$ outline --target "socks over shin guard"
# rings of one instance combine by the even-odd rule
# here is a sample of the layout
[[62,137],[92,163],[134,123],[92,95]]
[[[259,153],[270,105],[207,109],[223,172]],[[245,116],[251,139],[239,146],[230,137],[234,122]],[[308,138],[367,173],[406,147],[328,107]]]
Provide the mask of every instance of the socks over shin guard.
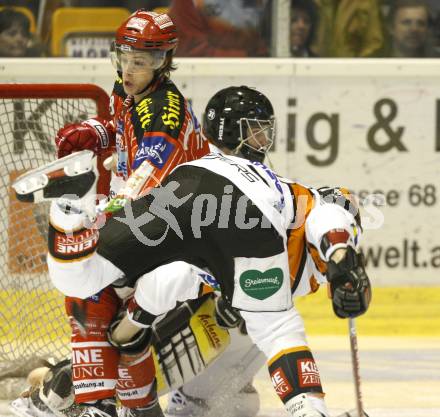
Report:
[[66,297],[66,311],[69,316],[72,329],[72,375],[76,402],[82,402],[93,401],[114,396],[116,383],[118,375],[117,370],[117,364],[119,360],[119,351],[107,341],[107,330],[119,308],[120,302],[112,287],[108,287],[99,293],[86,299],[82,299],[71,297]]
[[142,352],[137,354],[129,354],[121,352],[121,356],[118,371],[118,379],[116,389],[117,394],[123,406],[130,408],[141,407],[145,407],[154,404],[157,400],[157,390],[155,374],[155,369],[152,352],[150,346]]

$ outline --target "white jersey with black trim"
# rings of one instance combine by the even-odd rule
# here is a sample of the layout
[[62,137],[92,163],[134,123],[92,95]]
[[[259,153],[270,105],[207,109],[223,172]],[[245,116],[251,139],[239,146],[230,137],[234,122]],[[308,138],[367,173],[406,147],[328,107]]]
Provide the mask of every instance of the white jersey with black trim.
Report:
[[[251,338],[269,359],[288,347],[306,345],[304,328],[301,318],[292,305],[288,247],[288,231],[295,217],[293,198],[295,190],[292,185],[281,181],[274,173],[262,164],[254,163],[241,158],[212,153],[200,159],[186,164],[201,167],[229,179],[234,184],[259,208],[284,240],[284,252],[269,258],[234,258],[235,275],[234,292],[231,305],[241,309]],[[171,309],[180,298],[197,298],[200,284],[207,283],[202,270],[190,267],[184,276],[178,274],[169,282],[163,278],[170,276],[169,266],[160,267],[142,276],[138,282],[136,297],[139,305],[154,314],[161,314]],[[88,297],[122,276],[122,271],[98,254],[94,255],[80,262],[66,263],[57,262],[49,257],[48,264],[54,284],[65,294],[77,297]],[[308,195],[307,203],[308,215],[304,217],[305,227],[301,239],[305,239],[320,251],[322,236],[332,229],[345,229],[351,236],[351,240],[355,240],[353,229],[354,219],[350,213],[339,205],[322,201],[313,189],[297,185],[304,195]],[[265,292],[263,299],[249,297],[249,291],[240,284],[240,278],[246,271],[256,270],[277,290],[269,295]],[[250,277],[257,288],[260,283],[260,277]],[[323,262],[329,254],[318,253]],[[275,277],[273,270],[277,270],[281,273]],[[292,256],[301,256],[295,250]],[[180,266],[176,271],[185,271]],[[272,275],[266,273],[271,270]],[[296,231],[292,230],[290,236]]]
[[293,207],[291,194],[287,185],[280,182],[277,175],[262,163],[249,161],[249,160],[233,156],[213,152],[199,159],[181,165],[191,165],[201,167],[211,171],[228,179],[235,185],[258,207],[275,228],[282,237],[285,238],[287,230],[293,219]]

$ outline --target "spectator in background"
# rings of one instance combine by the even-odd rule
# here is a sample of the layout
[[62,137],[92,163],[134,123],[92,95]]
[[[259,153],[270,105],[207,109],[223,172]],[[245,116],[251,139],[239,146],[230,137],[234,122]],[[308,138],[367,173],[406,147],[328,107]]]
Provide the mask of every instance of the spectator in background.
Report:
[[320,56],[327,57],[368,57],[377,56],[383,48],[384,40],[382,28],[382,20],[378,0],[314,0],[318,8],[319,22],[317,30],[316,40],[313,46],[314,51]]
[[56,3],[58,7],[121,7],[126,8],[133,12],[138,9],[143,8],[150,10],[159,7],[169,7],[171,0],[59,0],[53,1],[51,0],[52,3]]
[[431,57],[435,56],[430,42],[429,33],[429,9],[427,3],[423,0],[396,0],[391,7],[388,18],[389,25],[388,26],[390,38],[388,47],[385,50],[384,56],[393,57]]
[[440,1],[436,0],[426,0],[429,8],[430,14],[430,34],[432,37],[433,49],[435,52],[436,57],[440,56]]
[[152,10],[158,7],[169,7],[171,0],[65,0],[60,2],[66,7],[121,7],[126,8],[133,12],[141,8],[144,8],[148,10]]
[[34,57],[43,55],[41,46],[31,34],[30,31],[30,22],[27,16],[20,12],[8,7],[0,10],[0,57]]
[[315,32],[317,21],[317,12],[316,7],[312,0],[293,0],[291,10],[290,41],[291,57],[316,57],[317,55],[312,52],[310,48]]
[[134,11],[141,8],[145,8],[149,10],[152,10],[156,8],[167,8],[170,6],[171,0],[125,0],[124,3],[125,3],[124,7],[128,8],[130,11]]
[[244,0],[172,0],[169,14],[177,26],[179,37],[179,45],[177,49],[177,56],[194,57],[234,57],[257,56],[268,56],[268,50],[267,43],[260,37],[258,31],[266,0],[260,0],[248,1]]
[[1,6],[6,7],[25,7],[31,11],[35,18],[36,17],[38,16],[38,12],[40,0],[2,0],[0,3]]

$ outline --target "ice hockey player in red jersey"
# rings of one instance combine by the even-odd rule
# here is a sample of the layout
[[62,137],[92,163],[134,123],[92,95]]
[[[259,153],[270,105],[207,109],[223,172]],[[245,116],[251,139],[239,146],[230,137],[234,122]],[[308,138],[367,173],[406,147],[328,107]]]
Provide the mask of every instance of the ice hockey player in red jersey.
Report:
[[[171,170],[179,164],[201,157],[209,151],[208,144],[200,135],[199,125],[188,102],[170,79],[170,73],[173,69],[173,57],[178,41],[175,27],[169,16],[140,9],[131,15],[117,30],[111,54],[113,63],[118,73],[110,103],[113,120],[95,118],[79,123],[65,126],[57,134],[56,141],[59,158],[80,150],[88,149],[99,155],[108,154],[107,167],[113,171],[110,194],[111,198],[105,209],[108,214],[119,210],[127,200],[143,195],[162,181]],[[153,361],[148,349],[134,355],[130,350],[122,352],[107,341],[107,329],[117,314],[126,291],[119,291],[112,286],[104,288],[92,296],[82,300],[75,297],[66,297],[66,309],[72,326],[72,344],[73,381],[76,402],[83,405],[83,412],[88,415],[111,416],[116,415],[114,396],[116,392],[123,406],[122,411],[123,416],[156,416],[161,413],[157,400]],[[79,234],[72,239],[76,242],[86,240],[90,237]]]
[[[206,108],[204,135],[210,143],[211,152],[239,155],[254,161],[263,161],[274,140],[275,130],[275,119],[272,105],[266,96],[255,89],[244,86],[223,88],[211,98]],[[184,385],[185,390],[191,391],[192,386],[197,387],[198,401],[203,400],[199,391],[202,385],[205,394],[217,390],[219,378],[223,378],[223,371],[229,378],[230,372],[253,345],[241,327],[232,329],[230,324],[226,326],[224,321],[230,313],[222,308],[223,304],[217,297],[217,321],[223,326],[227,327],[231,338],[230,346],[213,365],[209,365],[207,371],[202,371],[201,379]],[[53,376],[42,391],[47,393],[39,397],[34,395],[26,399],[17,399],[13,404],[13,409],[23,416],[22,410],[27,407],[27,415],[39,407],[45,407],[41,400],[57,414],[68,414],[67,408],[71,397],[66,379],[69,372],[68,365],[59,364],[51,371]],[[241,417],[256,414],[259,408],[258,395],[249,382],[254,373],[264,364],[264,356],[255,348],[258,357],[253,360],[247,354],[247,361],[251,362],[241,374],[240,381],[235,382],[229,396],[234,402],[228,400],[229,410],[222,406],[222,410],[233,416],[230,411],[238,412]],[[179,369],[185,382],[191,379],[191,370],[184,370],[184,350],[179,353],[180,364]],[[183,396],[183,391],[175,391],[171,398],[170,407]],[[218,125],[221,117],[225,119],[224,134],[219,136]],[[177,345],[179,338],[178,334],[168,334],[166,338],[171,338]],[[48,391],[52,392],[58,399],[55,404],[48,398]],[[244,137],[247,129],[253,129],[257,134]],[[194,407],[185,407],[185,413],[195,413]],[[185,323],[181,322],[171,327],[180,329]],[[159,356],[158,360],[162,362],[163,358]],[[58,401],[61,395],[64,401]],[[174,407],[173,414],[178,409]],[[209,411],[204,407],[203,412]],[[180,271],[176,266],[175,271]]]
[[[110,112],[114,115],[113,120],[107,121],[97,118],[87,120],[83,123],[68,125],[59,131],[56,140],[59,158],[79,150],[89,149],[101,154],[113,149],[116,153],[113,166],[116,176],[126,181],[134,170],[140,169],[147,180],[135,189],[130,189],[131,197],[144,194],[148,189],[157,185],[177,164],[195,159],[207,153],[208,145],[199,135],[200,127],[188,102],[170,79],[170,72],[174,69],[172,60],[178,41],[176,28],[167,14],[158,14],[141,9],[134,13],[118,29],[111,53],[112,61],[119,76],[115,82],[110,104]],[[119,194],[123,182],[113,179],[112,195]]]

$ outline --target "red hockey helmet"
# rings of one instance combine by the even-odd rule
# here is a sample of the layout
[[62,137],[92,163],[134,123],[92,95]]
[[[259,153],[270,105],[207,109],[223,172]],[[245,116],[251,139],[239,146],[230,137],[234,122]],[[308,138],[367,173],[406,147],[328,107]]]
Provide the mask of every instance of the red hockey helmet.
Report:
[[115,40],[116,46],[126,45],[126,49],[147,50],[175,51],[178,41],[177,34],[177,30],[171,18],[165,13],[160,14],[142,9],[140,9],[135,12],[121,25],[117,31]]
[[117,71],[122,72],[124,67],[126,71],[133,73],[144,72],[148,69],[166,71],[166,62],[174,53],[178,43],[177,32],[175,25],[167,14],[160,14],[143,9],[139,9],[134,13],[121,25],[117,31],[115,41],[112,45],[111,52],[111,59],[113,64]]

